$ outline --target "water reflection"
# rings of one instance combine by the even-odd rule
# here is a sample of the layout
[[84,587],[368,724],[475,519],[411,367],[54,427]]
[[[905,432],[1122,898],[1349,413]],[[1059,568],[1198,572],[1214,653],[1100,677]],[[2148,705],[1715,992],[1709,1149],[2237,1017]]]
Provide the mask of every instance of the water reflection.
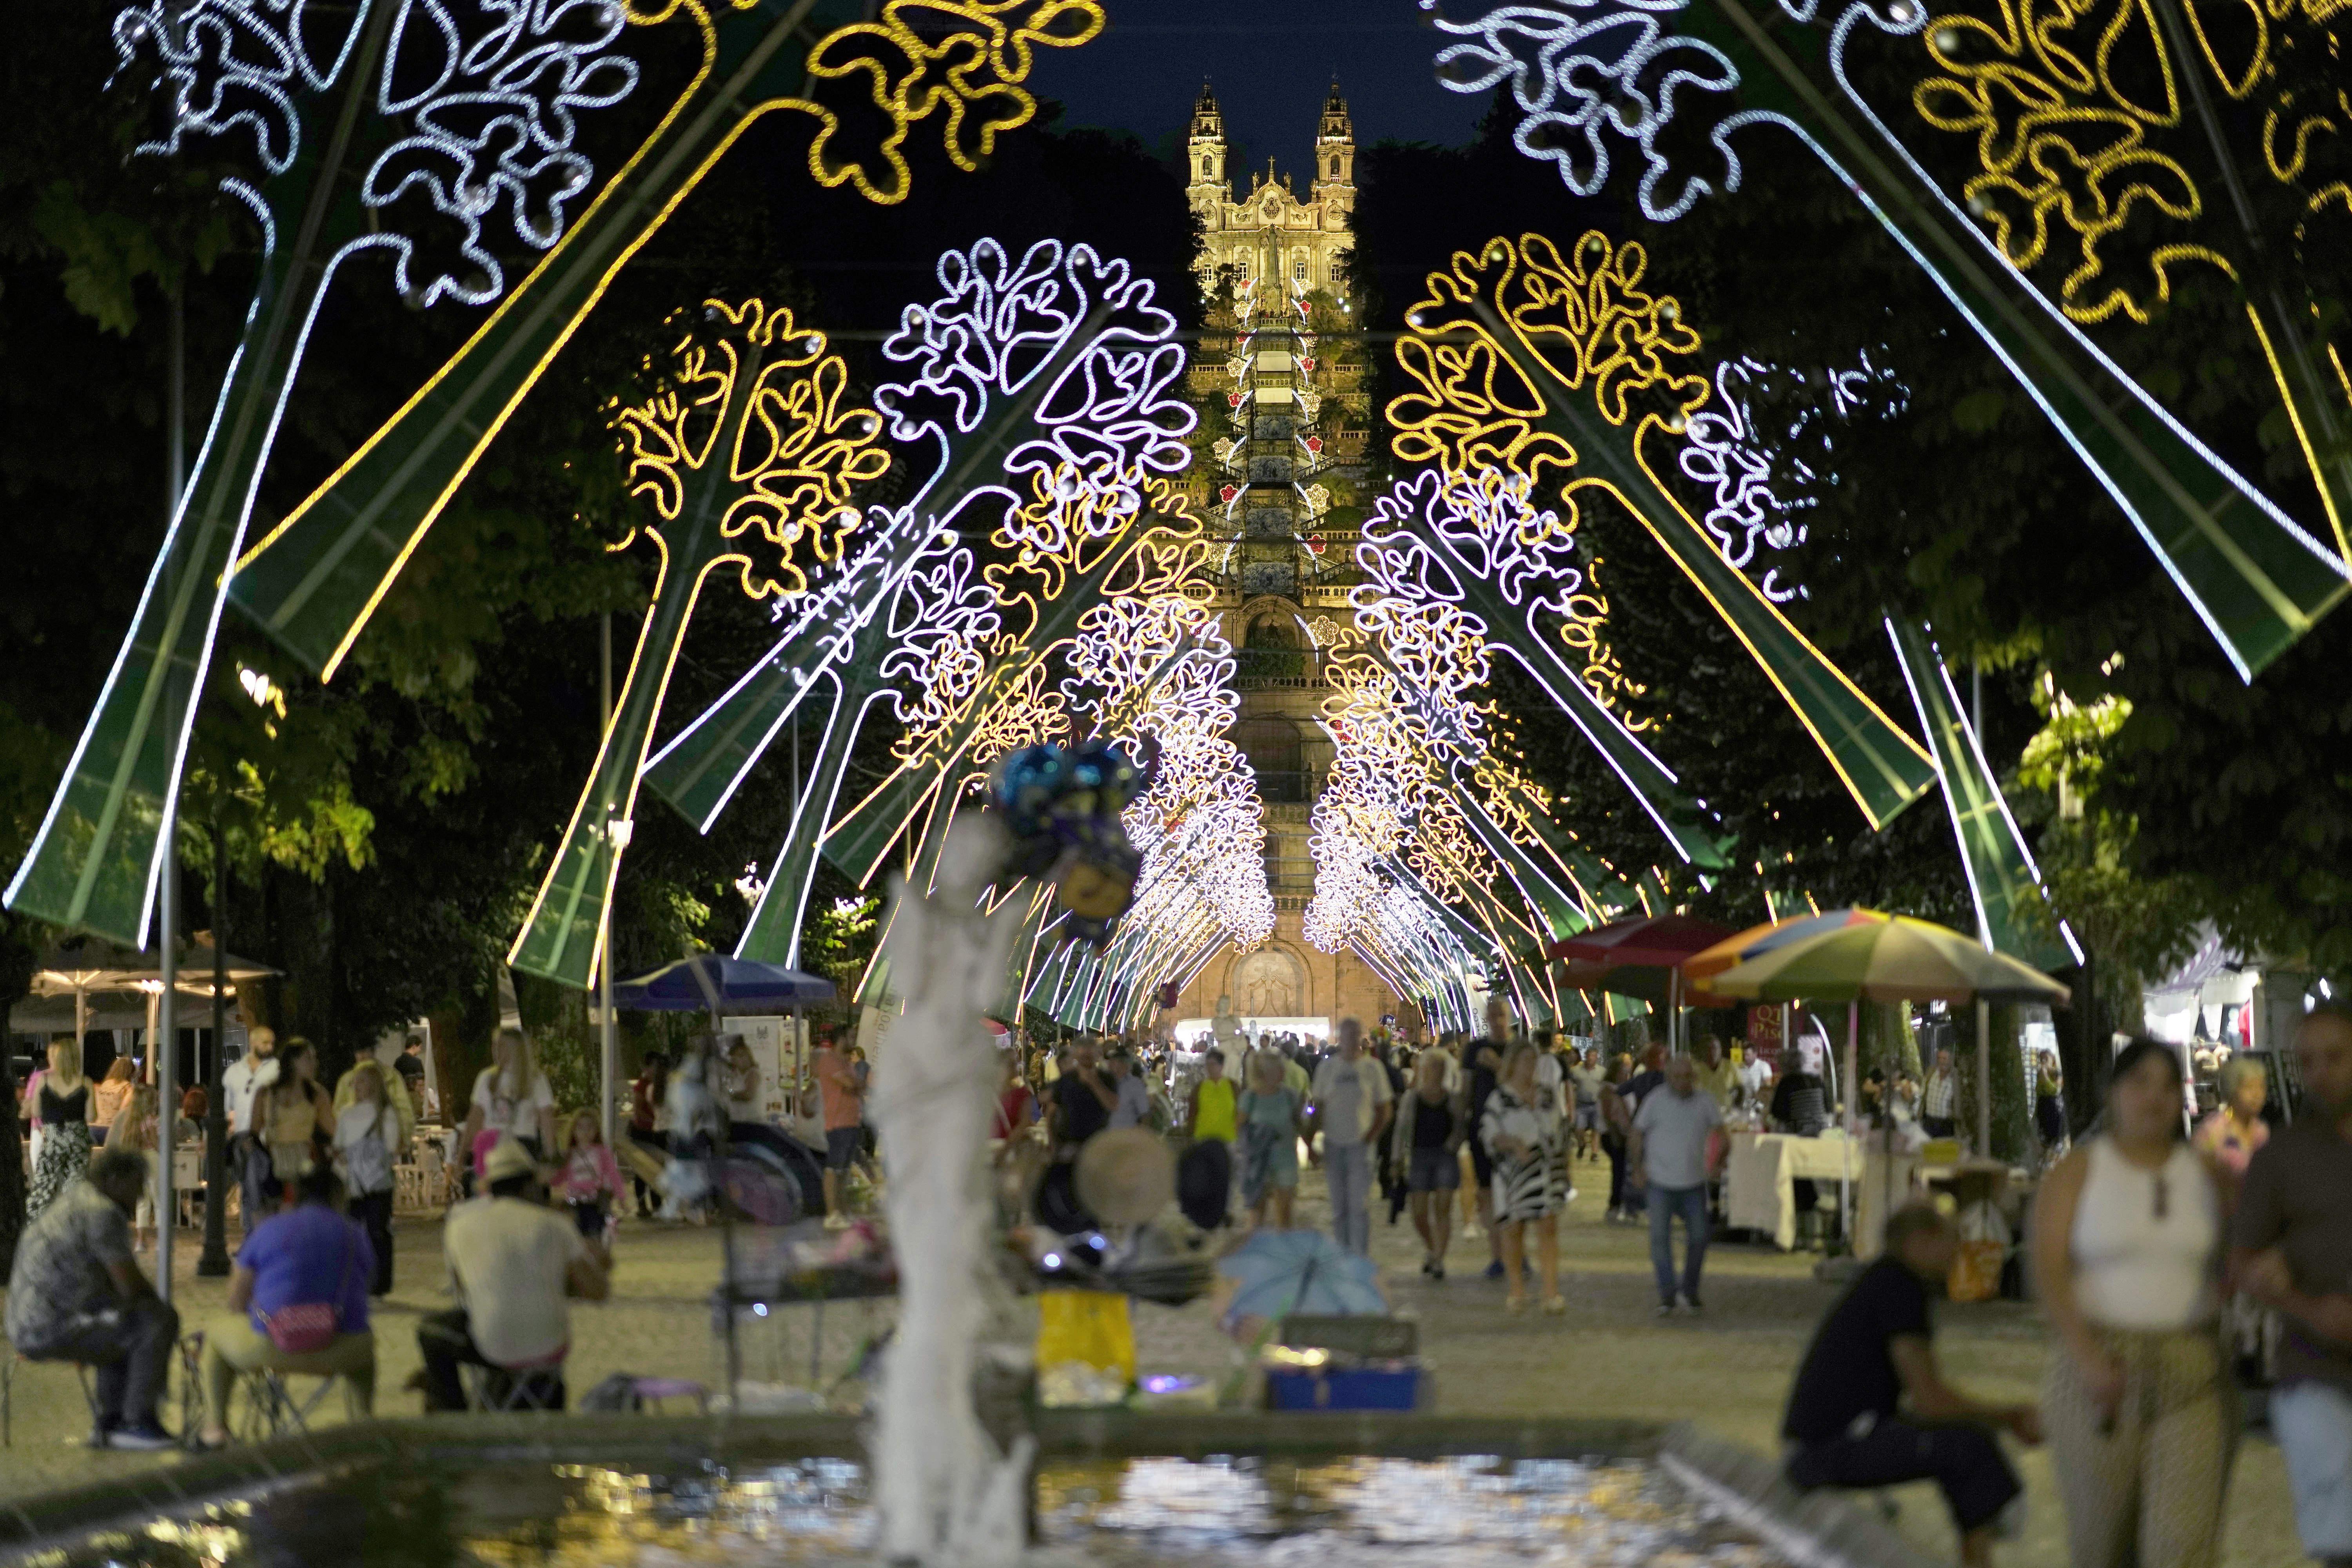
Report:
[[[1767,1568],[1780,1560],[1687,1502],[1651,1467],[1622,1461],[1351,1458],[1315,1465],[1235,1458],[1197,1462],[1168,1458],[1048,1464],[1038,1471],[1036,1502],[1043,1563],[1124,1568],[1181,1563],[1237,1568]],[[821,1568],[866,1562],[875,1526],[863,1465],[835,1458],[660,1477],[610,1467],[503,1465],[460,1470],[366,1470],[218,1510],[197,1522],[159,1521],[137,1531],[110,1532],[36,1560],[40,1568],[691,1568],[705,1564]]]

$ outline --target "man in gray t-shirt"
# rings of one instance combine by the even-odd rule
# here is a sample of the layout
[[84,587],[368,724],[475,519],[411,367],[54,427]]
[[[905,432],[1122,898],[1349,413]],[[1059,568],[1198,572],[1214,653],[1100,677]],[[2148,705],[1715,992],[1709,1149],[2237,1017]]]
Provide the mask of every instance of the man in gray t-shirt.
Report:
[[2300,1115],[2254,1153],[2247,1168],[2233,1222],[2233,1270],[2254,1296],[2281,1313],[2284,1323],[2269,1407],[2271,1426],[2286,1461],[2299,1533],[2307,1554],[2334,1565],[2352,1560],[2352,1016],[2328,1005],[2304,1017],[2294,1039],[2306,1098]]
[[1712,1096],[1696,1091],[1696,1063],[1689,1056],[1675,1056],[1665,1062],[1664,1085],[1644,1097],[1632,1121],[1628,1161],[1646,1182],[1652,1260],[1660,1297],[1656,1316],[1670,1316],[1676,1307],[1676,1280],[1672,1250],[1672,1220],[1679,1213],[1687,1237],[1685,1264],[1681,1279],[1681,1306],[1688,1312],[1700,1310],[1699,1286],[1708,1235],[1707,1188],[1711,1133],[1721,1124],[1721,1113]]

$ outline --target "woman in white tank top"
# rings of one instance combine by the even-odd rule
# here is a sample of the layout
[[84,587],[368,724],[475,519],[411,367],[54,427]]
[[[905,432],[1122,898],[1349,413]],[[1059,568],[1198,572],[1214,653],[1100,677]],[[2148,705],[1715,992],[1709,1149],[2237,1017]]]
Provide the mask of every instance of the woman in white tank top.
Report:
[[2218,1561],[2222,1500],[2238,1424],[2235,1395],[2217,1335],[2222,1219],[2219,1191],[2203,1163],[2181,1137],[2183,1078],[2173,1047],[2137,1040],[2115,1059],[2103,1131],[2079,1146],[2046,1175],[2035,1205],[2032,1257],[2041,1301],[2061,1342],[2044,1391],[2044,1419],[2068,1515],[2069,1561],[2077,1568],[2208,1568]]

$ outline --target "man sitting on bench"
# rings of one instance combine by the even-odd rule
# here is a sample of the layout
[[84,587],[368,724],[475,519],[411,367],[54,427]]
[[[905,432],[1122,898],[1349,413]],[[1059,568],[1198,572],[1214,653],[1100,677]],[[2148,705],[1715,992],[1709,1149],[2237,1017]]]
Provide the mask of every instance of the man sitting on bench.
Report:
[[5,1330],[16,1353],[29,1362],[58,1361],[96,1367],[92,1447],[150,1450],[171,1447],[176,1440],[161,1427],[155,1413],[179,1331],[175,1310],[159,1299],[134,1260],[130,1220],[146,1186],[148,1169],[144,1156],[128,1149],[107,1149],[33,1221],[19,1237],[7,1295]]
[[453,1206],[445,1224],[444,1241],[449,1273],[464,1307],[425,1318],[417,1330],[427,1411],[461,1411],[467,1405],[458,1367],[465,1363],[485,1366],[511,1392],[516,1382],[552,1391],[529,1399],[532,1408],[562,1409],[561,1367],[569,1345],[568,1295],[600,1301],[609,1294],[609,1258],[600,1242],[583,1237],[572,1217],[545,1207],[535,1160],[523,1142],[503,1136],[488,1152],[484,1166],[489,1194]]
[[2040,1425],[2032,1405],[1992,1405],[1965,1396],[1941,1381],[1930,1342],[1929,1286],[1947,1278],[1958,1245],[1953,1224],[1929,1205],[1909,1204],[1888,1217],[1884,1252],[1853,1284],[1822,1322],[1798,1372],[1783,1426],[1789,1479],[1797,1488],[1873,1488],[1927,1479],[1938,1482],[1961,1539],[1961,1561],[1971,1568],[1989,1564],[1996,1524],[2021,1489],[1991,1430],[2005,1426],[2028,1445],[2040,1442]]

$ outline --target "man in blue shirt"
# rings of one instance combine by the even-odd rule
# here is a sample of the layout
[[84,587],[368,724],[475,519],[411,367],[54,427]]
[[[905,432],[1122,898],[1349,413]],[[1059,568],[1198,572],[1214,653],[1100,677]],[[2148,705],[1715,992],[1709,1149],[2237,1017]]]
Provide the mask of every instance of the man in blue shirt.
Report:
[[204,1358],[206,1416],[199,1440],[209,1448],[226,1444],[227,1404],[236,1373],[265,1369],[311,1375],[345,1377],[362,1415],[372,1413],[376,1354],[369,1324],[367,1287],[373,1274],[373,1251],[362,1229],[333,1207],[335,1184],[331,1167],[315,1163],[293,1178],[273,1178],[279,1207],[250,1230],[237,1255],[227,1291],[227,1305],[236,1315],[207,1326]]

